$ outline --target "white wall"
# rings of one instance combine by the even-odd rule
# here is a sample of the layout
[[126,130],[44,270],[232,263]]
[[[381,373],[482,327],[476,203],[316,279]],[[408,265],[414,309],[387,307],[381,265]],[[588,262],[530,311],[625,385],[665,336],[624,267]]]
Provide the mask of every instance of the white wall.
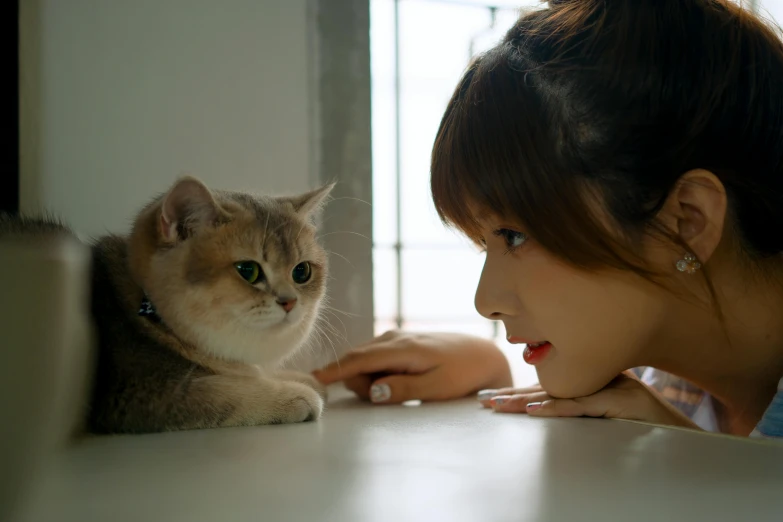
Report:
[[[213,187],[267,193],[295,193],[317,186],[320,180],[339,180],[324,220],[324,245],[333,252],[329,290],[335,310],[333,342],[338,352],[371,336],[373,315],[371,233],[371,171],[369,44],[369,5],[367,0],[25,0],[20,3],[20,98],[21,208],[26,214],[46,210],[64,219],[80,234],[96,236],[107,231],[125,233],[139,207],[187,171]],[[326,343],[323,354],[332,355],[331,343]]]
[[27,0],[21,3],[21,205],[24,213],[46,209],[62,217],[80,233],[125,232],[137,208],[187,170],[213,187],[275,193],[305,190],[317,183],[312,167],[307,0]]

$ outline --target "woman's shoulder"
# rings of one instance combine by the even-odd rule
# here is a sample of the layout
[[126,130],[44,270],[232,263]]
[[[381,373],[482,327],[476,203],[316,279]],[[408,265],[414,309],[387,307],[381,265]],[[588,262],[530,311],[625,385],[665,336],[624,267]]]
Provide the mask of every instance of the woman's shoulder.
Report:
[[655,390],[674,406],[692,419],[707,395],[704,391],[687,381],[674,375],[667,373],[652,367],[642,367],[633,369],[634,372],[644,384]]
[[642,367],[632,369],[642,382],[655,391],[702,429],[706,431],[715,432],[719,431],[717,418],[710,395],[691,383],[683,379],[652,367]]
[[[641,381],[657,391],[673,405],[685,414],[704,430],[711,431],[718,431],[717,422],[717,417],[714,412],[710,395],[684,379],[651,367],[641,367],[633,370]],[[783,438],[783,376],[779,381],[776,393],[750,437]]]
[[778,384],[777,392],[770,403],[760,421],[750,436],[755,437],[778,438],[783,438],[783,377]]

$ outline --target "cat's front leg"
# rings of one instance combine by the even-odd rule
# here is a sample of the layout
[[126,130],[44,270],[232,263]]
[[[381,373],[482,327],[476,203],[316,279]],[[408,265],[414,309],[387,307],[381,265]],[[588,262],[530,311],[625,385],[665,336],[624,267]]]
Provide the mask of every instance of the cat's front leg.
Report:
[[223,410],[219,426],[241,426],[294,423],[318,420],[323,412],[324,402],[320,395],[310,386],[302,383],[268,378],[253,378],[219,375],[200,378],[194,381],[192,388],[193,396],[200,396],[207,401],[213,401],[215,408]]
[[279,370],[273,374],[275,378],[285,381],[291,381],[301,383],[312,387],[321,397],[326,402],[328,395],[326,387],[310,374],[302,372],[290,370]]

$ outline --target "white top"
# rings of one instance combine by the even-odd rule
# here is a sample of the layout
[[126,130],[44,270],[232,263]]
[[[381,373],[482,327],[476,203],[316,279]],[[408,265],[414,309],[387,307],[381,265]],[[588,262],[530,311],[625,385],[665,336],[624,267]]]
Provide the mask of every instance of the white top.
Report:
[[783,518],[783,445],[761,440],[744,439],[603,419],[540,419],[518,414],[498,414],[482,409],[473,399],[416,406],[374,406],[338,393],[321,421],[307,424],[94,438],[63,454],[34,492],[26,522],[124,522],[157,521],[180,522],[283,521],[322,522],[431,521],[460,522],[597,520],[601,522],[678,520],[780,522]]

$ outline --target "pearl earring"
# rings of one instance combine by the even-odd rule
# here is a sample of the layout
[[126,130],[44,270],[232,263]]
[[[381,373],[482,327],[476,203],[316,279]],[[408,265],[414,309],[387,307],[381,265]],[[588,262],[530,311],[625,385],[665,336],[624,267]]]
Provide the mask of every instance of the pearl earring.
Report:
[[702,265],[693,254],[686,252],[683,259],[678,260],[676,263],[676,268],[680,271],[691,275],[696,273],[700,269]]

